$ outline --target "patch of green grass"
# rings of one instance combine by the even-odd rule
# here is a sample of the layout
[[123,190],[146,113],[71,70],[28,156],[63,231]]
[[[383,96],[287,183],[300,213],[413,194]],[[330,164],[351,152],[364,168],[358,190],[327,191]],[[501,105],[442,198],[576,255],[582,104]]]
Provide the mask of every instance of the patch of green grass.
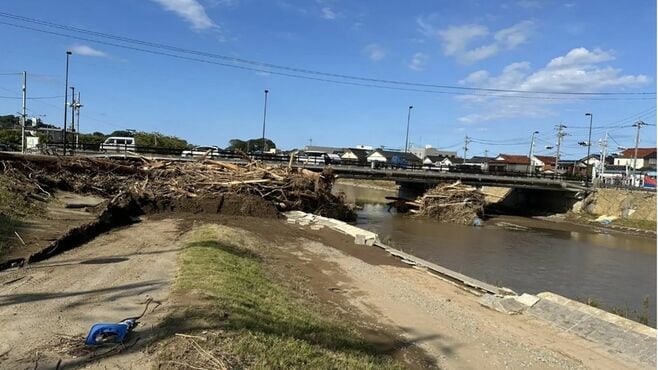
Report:
[[323,316],[308,302],[269,277],[263,260],[252,252],[219,240],[210,229],[197,231],[182,253],[182,263],[175,289],[180,295],[201,297],[206,305],[193,305],[183,316],[188,323],[181,322],[179,318],[171,318],[169,324],[181,329],[221,328],[224,339],[213,343],[223,355],[238,360],[237,367],[264,368],[310,368],[314,369],[331,368],[387,369],[403,367],[392,360],[389,354],[364,338],[347,323],[335,322]]
[[644,220],[637,220],[620,218],[613,221],[612,224],[614,225],[633,228],[647,230],[656,230],[657,225],[656,221]]

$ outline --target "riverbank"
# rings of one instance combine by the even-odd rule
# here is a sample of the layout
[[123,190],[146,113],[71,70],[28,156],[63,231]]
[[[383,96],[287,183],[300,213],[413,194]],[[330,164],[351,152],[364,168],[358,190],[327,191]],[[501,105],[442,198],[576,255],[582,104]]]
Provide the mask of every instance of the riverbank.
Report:
[[[388,255],[383,249],[354,245],[354,239],[325,228],[287,223],[283,220],[201,214],[160,214],[109,232],[81,246],[47,260],[1,273],[0,326],[0,349],[6,364],[33,368],[37,360],[44,369],[62,359],[64,364],[83,365],[90,368],[123,367],[138,363],[151,368],[229,367],[476,368],[511,368],[530,367],[553,368],[643,368],[643,364],[607,352],[605,348],[550,325],[530,315],[510,316],[483,308],[477,296]],[[99,358],[99,352],[80,349],[83,336],[93,322],[115,321],[140,310],[148,296],[162,305],[146,315],[126,346]],[[15,333],[22,333],[21,347],[13,347]],[[58,320],[49,320],[56,312]]]

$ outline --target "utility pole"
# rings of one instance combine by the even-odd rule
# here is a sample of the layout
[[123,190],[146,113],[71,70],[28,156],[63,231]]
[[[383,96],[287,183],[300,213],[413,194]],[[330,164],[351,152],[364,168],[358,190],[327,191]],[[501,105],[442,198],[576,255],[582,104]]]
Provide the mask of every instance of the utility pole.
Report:
[[466,157],[468,149],[468,145],[471,141],[469,137],[466,134],[464,142],[464,148],[463,146],[464,152],[464,154],[462,164],[464,164],[466,160]]
[[640,130],[641,126],[646,125],[643,121],[639,121],[633,125],[633,127],[637,127],[635,143],[635,148],[633,160],[633,171],[632,169],[633,180],[634,180],[636,172],[637,164],[637,160],[638,150],[640,135]]
[[538,131],[534,131],[532,134],[531,138],[531,142],[529,154],[530,165],[529,166],[529,171],[531,175],[534,173],[534,168],[532,160],[533,155],[534,155],[535,135],[539,133]]
[[562,138],[567,135],[564,131],[565,130],[563,129],[568,127],[561,123],[556,127],[558,128],[557,137],[557,146],[555,160],[555,172],[556,176],[558,173],[558,169],[560,154],[560,150]]
[[589,132],[587,146],[586,168],[586,176],[585,187],[589,189],[590,171],[590,166],[589,166],[591,150],[591,136],[592,128],[593,114],[591,113],[586,113],[585,115],[590,117],[589,128]]
[[605,172],[605,159],[607,158],[608,140],[608,131],[606,130],[605,136],[603,140],[598,142],[599,143],[601,150],[599,168],[600,166],[599,172],[599,177],[600,179]]
[[413,108],[414,107],[410,105],[408,108],[408,112],[407,127],[406,131],[405,148],[405,152],[408,152],[408,143],[409,143],[408,139],[409,135],[410,119],[410,115],[411,111]]
[[22,103],[21,126],[21,151],[24,155],[26,149],[25,136],[25,128],[27,115],[26,112],[26,93],[27,85],[26,87],[27,80],[27,76],[26,71],[23,71],[22,94]]
[[[71,91],[71,99],[72,97],[71,104],[71,118],[72,120],[71,125],[71,129],[74,133],[75,131],[75,104],[76,106],[75,99],[75,87],[72,86],[70,87]],[[71,148],[71,153],[74,154],[75,152],[75,148]],[[66,131],[65,134],[66,136]]]
[[266,147],[265,138],[265,128],[266,122],[267,102],[267,98],[269,90],[265,89],[264,92],[264,107],[263,118],[262,137],[262,141],[261,154],[265,154],[265,145]]
[[80,109],[82,106],[80,96],[80,92],[78,92],[78,97],[76,102],[75,105],[77,116],[76,121],[77,119],[77,127],[75,131],[76,133],[75,141],[76,148],[78,147],[79,143],[80,121]]

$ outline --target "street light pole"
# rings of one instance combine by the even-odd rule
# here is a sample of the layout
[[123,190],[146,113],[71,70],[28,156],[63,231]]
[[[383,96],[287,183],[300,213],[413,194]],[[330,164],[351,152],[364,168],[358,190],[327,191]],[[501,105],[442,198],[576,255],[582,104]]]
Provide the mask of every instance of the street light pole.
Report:
[[535,135],[539,133],[538,131],[534,131],[532,134],[531,139],[531,143],[529,155],[530,163],[529,171],[531,175],[534,173],[534,168],[532,160],[533,155],[534,155]]
[[406,131],[405,148],[405,152],[408,152],[408,141],[410,122],[410,115],[411,111],[413,108],[414,107],[410,105],[408,108],[408,112],[407,127]]
[[591,138],[592,128],[593,114],[591,113],[586,113],[585,116],[589,116],[590,117],[589,130],[587,146],[586,168],[586,178],[585,187],[589,189],[589,182],[590,176],[589,165],[591,149]]
[[266,121],[267,103],[267,99],[269,91],[269,90],[265,89],[264,92],[264,109],[263,118],[262,137],[262,141],[261,154],[265,154],[265,133]]
[[66,155],[66,143],[67,119],[68,97],[68,86],[69,64],[69,58],[72,53],[71,51],[66,51],[66,62],[65,85],[65,104],[64,108],[63,139],[63,145],[64,143],[63,151],[63,155]]
[[25,134],[25,128],[27,115],[26,110],[26,103],[27,95],[26,97],[27,87],[27,75],[26,71],[23,71],[22,76],[23,76],[22,91],[22,103],[21,126],[21,153],[25,153],[26,146],[25,139],[26,141]]

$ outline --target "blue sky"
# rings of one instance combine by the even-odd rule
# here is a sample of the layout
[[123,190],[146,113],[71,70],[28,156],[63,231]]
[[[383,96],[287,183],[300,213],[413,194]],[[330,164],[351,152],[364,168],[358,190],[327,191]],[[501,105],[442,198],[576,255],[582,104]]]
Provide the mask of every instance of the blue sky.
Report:
[[[630,2],[557,0],[483,1],[376,1],[318,0],[314,1],[196,0],[115,0],[110,2],[75,0],[3,1],[1,12],[104,33],[232,57],[330,73],[427,84],[529,91],[566,92],[656,92],[656,1],[640,0]],[[271,67],[257,72],[139,52],[92,41],[68,38],[0,24],[0,43],[5,46],[0,66],[0,115],[19,112],[20,100],[6,98],[20,96],[20,76],[1,74],[28,70],[28,95],[34,97],[63,96],[65,51],[72,50],[70,81],[82,94],[81,131],[109,131],[128,128],[176,135],[197,144],[226,146],[229,139],[261,137],[264,89],[269,89],[267,135],[283,148],[302,147],[312,139],[314,145],[351,146],[359,144],[403,148],[408,106],[412,104],[410,139],[413,144],[461,150],[465,135],[474,138],[467,156],[505,152],[528,153],[531,132],[538,130],[537,152],[552,154],[545,146],[555,143],[555,124],[562,122],[567,126],[563,158],[580,156],[587,150],[576,143],[587,139],[585,112],[594,113],[594,143],[610,128],[611,147],[633,146],[634,128],[628,127],[637,118],[656,124],[656,94],[576,97],[572,95],[462,91],[456,94],[422,92],[348,85],[280,76]],[[59,126],[63,119],[63,98],[29,100],[29,112]],[[656,145],[655,126],[643,127],[641,146]],[[54,29],[0,16],[1,22],[50,30]],[[69,34],[90,38],[73,31]]]

